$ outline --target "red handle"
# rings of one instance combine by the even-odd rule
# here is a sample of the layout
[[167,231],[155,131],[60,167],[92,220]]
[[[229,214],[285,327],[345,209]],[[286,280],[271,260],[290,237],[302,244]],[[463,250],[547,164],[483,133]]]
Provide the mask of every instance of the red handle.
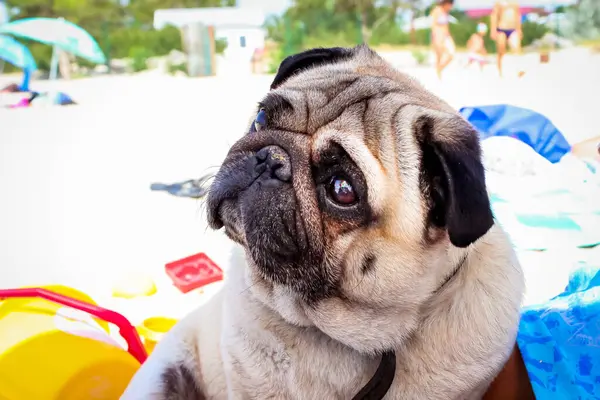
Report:
[[142,364],[147,358],[147,353],[136,330],[124,316],[114,311],[110,310],[75,299],[63,295],[43,288],[21,288],[17,289],[0,289],[0,300],[7,298],[41,298],[79,310],[83,311],[95,317],[116,325],[119,329],[120,335],[124,338],[127,343],[129,353]]

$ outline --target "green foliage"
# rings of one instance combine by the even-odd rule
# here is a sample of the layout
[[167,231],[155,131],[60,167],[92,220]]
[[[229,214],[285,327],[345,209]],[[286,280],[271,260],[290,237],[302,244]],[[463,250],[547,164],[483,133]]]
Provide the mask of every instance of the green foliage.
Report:
[[24,44],[26,44],[35,60],[36,60],[37,66],[39,70],[48,71],[50,70],[51,59],[52,55],[52,47],[47,45],[29,41],[25,42],[24,40]]
[[132,68],[134,72],[138,72],[147,69],[147,60],[150,56],[149,51],[145,47],[139,46],[134,46],[129,49],[129,56],[132,60]]
[[600,39],[600,1],[596,0],[580,0],[578,8],[570,8],[566,10],[567,23],[563,30],[568,37],[577,40],[596,40]]
[[188,70],[187,65],[184,63],[180,63],[182,64],[170,64],[168,67],[169,72],[170,74],[174,74],[178,72],[182,72],[186,74],[187,76]]
[[[140,27],[121,27],[110,31],[106,37],[100,37],[98,41],[100,46],[109,59],[116,58],[133,58],[134,70],[145,69],[145,58],[143,64],[141,58],[166,55],[172,50],[182,50],[182,40],[178,29],[173,27],[167,27],[161,30],[148,29],[144,29]],[[49,71],[52,53],[51,46],[46,45],[35,42],[25,42],[37,63],[39,69],[43,71]],[[79,58],[78,63],[83,66],[90,67],[95,65]]]
[[134,48],[144,48],[149,56],[155,56],[166,55],[173,49],[178,50],[182,50],[182,41],[180,33],[178,29],[169,25],[161,30],[148,29],[138,26],[132,27],[124,27],[111,30],[108,36],[104,41],[110,43],[110,58],[122,58],[131,56],[130,50]]
[[542,37],[549,31],[547,27],[530,21],[527,21],[522,24],[523,37],[522,42],[522,46],[529,46],[533,41]]
[[216,39],[215,42],[215,53],[218,54],[223,54],[228,44],[226,39]]
[[[403,30],[397,14],[410,9],[416,16],[425,15],[431,3],[421,0],[294,0],[283,16],[272,18],[265,23],[269,38],[277,44],[277,52],[273,57],[273,69],[285,57],[307,48],[322,46],[352,46],[365,41],[374,46],[385,45],[430,45],[430,33],[428,29],[408,33]],[[118,0],[7,0],[9,7],[20,11],[14,18],[37,17],[62,17],[83,27],[95,38],[109,59],[131,57],[136,68],[142,68],[142,58],[166,55],[173,49],[182,50],[182,42],[179,30],[173,27],[167,27],[158,31],[152,28],[153,13],[156,9],[188,7],[214,7],[235,5],[236,0],[130,0],[126,7]],[[458,47],[464,46],[471,34],[475,32],[478,20],[471,20],[458,10],[454,10],[451,14],[459,20],[459,24],[451,24],[450,29]],[[599,26],[599,2],[595,0],[581,0],[581,8],[585,7],[587,15],[578,14],[580,19],[588,18],[582,26]],[[49,69],[51,50],[49,46],[33,43],[27,43],[41,70]],[[525,46],[547,31],[537,24],[526,22],[523,26]],[[217,53],[223,53],[227,42],[218,40],[215,44]],[[488,51],[494,51],[494,45],[487,35],[485,41]],[[570,7],[566,11],[569,15],[575,10]],[[90,66],[85,61],[79,60],[82,65]],[[483,21],[489,24],[489,19],[484,17]]]
[[427,62],[429,54],[425,51],[421,50],[414,50],[412,53],[413,58],[414,58],[418,65],[423,65]]
[[157,9],[184,8],[216,7],[235,6],[235,0],[130,0],[127,9],[128,14],[138,23],[146,27],[150,27],[152,25],[154,12]]
[[[130,0],[127,6],[121,6],[122,2],[117,0],[7,0],[7,8],[19,11],[12,19],[19,19],[31,17],[62,17],[82,27],[95,38],[109,60],[113,58],[133,57],[137,68],[142,68],[141,58],[166,55],[172,50],[182,50],[182,39],[178,28],[172,27],[156,30],[152,29],[153,14],[156,9],[187,7],[215,7],[235,5],[235,0]],[[29,41],[27,44],[38,64],[40,70],[49,70],[52,51],[52,47]],[[216,41],[216,52],[222,52],[227,43]],[[77,60],[83,66],[93,66],[84,60]]]
[[555,8],[555,13],[565,13],[567,10],[567,6],[561,5],[560,5]]

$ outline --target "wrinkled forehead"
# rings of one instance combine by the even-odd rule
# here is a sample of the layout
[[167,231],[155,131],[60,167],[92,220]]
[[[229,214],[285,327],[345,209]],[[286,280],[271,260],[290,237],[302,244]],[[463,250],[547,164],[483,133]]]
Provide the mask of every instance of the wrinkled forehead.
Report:
[[367,181],[370,202],[377,210],[384,202],[382,190],[390,174],[396,174],[397,162],[395,154],[400,151],[406,155],[404,161],[413,164],[418,163],[417,154],[401,150],[414,149],[416,145],[414,137],[409,133],[399,136],[403,108],[407,105],[415,105],[439,107],[439,101],[422,88],[417,82],[384,65],[359,65],[351,61],[315,68],[301,73],[291,78],[282,85],[268,94],[261,103],[268,115],[269,128],[292,132],[309,138],[312,162],[318,163],[320,157],[334,143],[340,145],[361,170]]
[[413,79],[399,72],[379,58],[371,58],[359,55],[349,60],[308,69],[291,77],[279,87],[268,93],[261,103],[261,107],[265,108],[269,116],[269,124],[280,129],[301,133],[312,136],[324,127],[340,119],[346,124],[350,124],[353,116],[355,120],[361,117],[361,111],[365,113],[366,106],[380,106],[382,112],[390,112],[407,104],[417,105],[442,111],[449,111],[445,105]]

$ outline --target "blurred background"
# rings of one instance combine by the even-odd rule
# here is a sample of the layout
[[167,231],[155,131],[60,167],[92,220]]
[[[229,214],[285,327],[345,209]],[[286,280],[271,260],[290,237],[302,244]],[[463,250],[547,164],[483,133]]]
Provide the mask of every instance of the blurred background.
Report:
[[[521,0],[518,4],[522,51],[507,52],[503,77],[496,66],[496,43],[491,36],[493,0],[456,0],[442,19],[455,46],[454,56],[439,76],[431,28],[439,22],[440,4],[424,0],[161,0],[0,0],[0,141],[0,288],[55,284],[77,287],[136,321],[157,313],[178,316],[207,297],[208,288],[191,300],[175,288],[164,267],[169,263],[203,251],[226,272],[230,245],[221,233],[207,230],[199,179],[217,167],[233,142],[244,133],[258,101],[263,97],[281,60],[301,50],[321,46],[353,46],[366,41],[397,69],[413,76],[463,114],[482,134],[490,194],[498,220],[509,232],[528,276],[528,302],[540,301],[563,289],[570,270],[581,263],[600,264],[600,208],[598,101],[600,85],[600,0]],[[157,291],[134,310],[115,288],[140,285],[151,281]]]
[[[188,24],[201,24],[215,29],[215,52],[220,63],[245,54],[245,65],[256,55],[255,72],[273,72],[283,57],[306,48],[322,46],[351,46],[363,42],[380,49],[409,49],[418,65],[426,63],[431,34],[430,22],[427,18],[435,4],[426,0],[373,1],[359,0],[222,0],[169,0],[158,2],[154,0],[91,1],[81,0],[1,0],[0,5],[0,22],[35,17],[61,17],[82,27],[95,38],[108,60],[106,65],[97,66],[80,59],[73,67],[69,77],[78,77],[93,74],[131,72],[159,68],[171,73],[186,72],[184,51],[186,44],[182,37],[182,29]],[[525,0],[519,3],[523,16],[523,30],[522,45],[529,50],[541,52],[577,45],[597,48],[598,36],[598,2],[593,0]],[[483,22],[489,25],[493,0],[457,0],[451,13],[454,19],[449,27],[458,49],[465,48],[478,23]],[[42,74],[50,69],[52,47],[34,42],[27,44]],[[485,44],[488,51],[495,52],[494,42],[486,35]],[[4,72],[13,72],[15,67],[5,64]]]

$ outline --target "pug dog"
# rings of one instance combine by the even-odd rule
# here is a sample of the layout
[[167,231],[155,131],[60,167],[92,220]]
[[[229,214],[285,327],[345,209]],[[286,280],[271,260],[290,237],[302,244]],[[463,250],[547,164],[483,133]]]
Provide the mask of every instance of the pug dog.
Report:
[[523,273],[506,234],[494,221],[487,192],[477,132],[455,110],[406,75],[395,69],[364,44],[355,48],[313,49],[284,59],[268,92],[260,102],[247,132],[233,145],[213,181],[207,199],[208,222],[213,229],[222,229],[236,245],[223,289],[207,303],[179,322],[163,339],[132,380],[122,399],[403,399],[416,400],[481,398],[508,358],[514,347],[524,287]]

